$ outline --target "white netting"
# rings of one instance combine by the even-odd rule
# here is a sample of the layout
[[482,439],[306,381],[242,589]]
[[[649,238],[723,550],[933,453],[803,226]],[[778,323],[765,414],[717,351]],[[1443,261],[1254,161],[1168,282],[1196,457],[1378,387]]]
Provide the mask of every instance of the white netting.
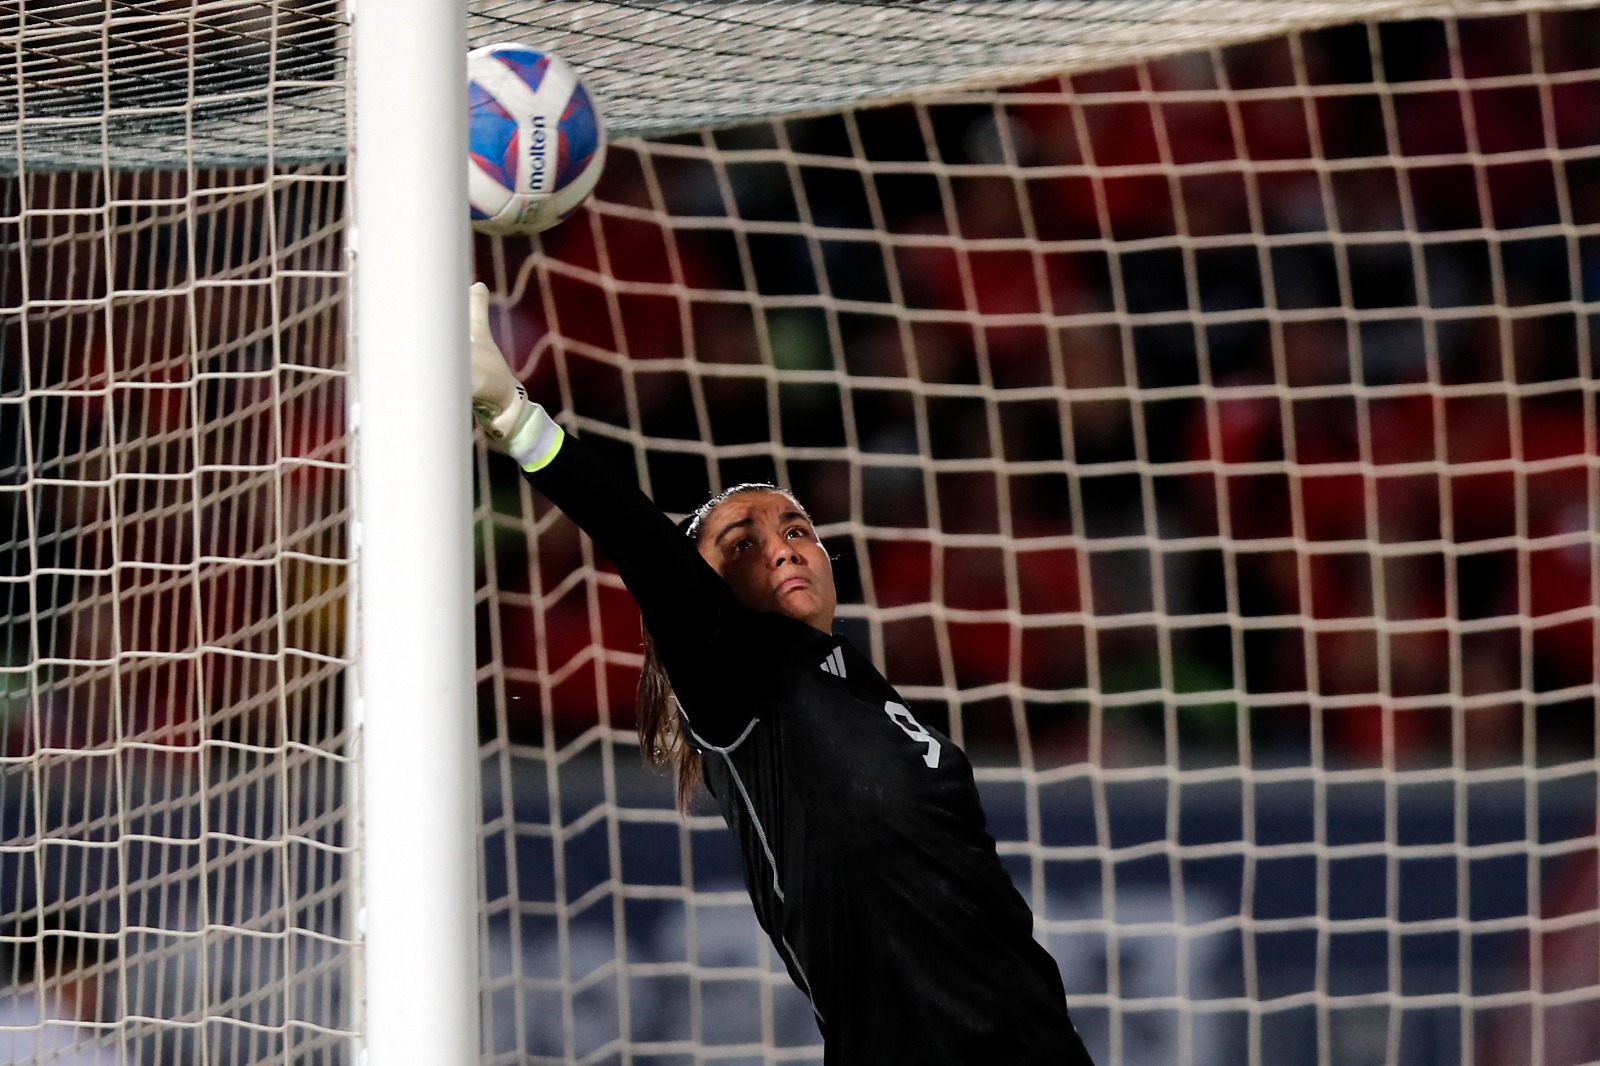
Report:
[[[538,243],[481,243],[476,272],[499,292],[497,327],[534,392],[680,514],[718,485],[771,476],[796,488],[841,556],[842,624],[909,699],[973,753],[1000,845],[1064,971],[1076,1019],[1100,1062],[1573,1063],[1600,1060],[1595,746],[1600,500],[1592,358],[1600,293],[1600,13],[1586,9],[1324,28],[1005,88],[919,95],[910,103],[615,145],[597,203]],[[496,457],[481,454],[479,640],[485,729],[486,1027],[493,1062],[818,1061],[815,1025],[751,917],[724,828],[707,807],[680,824],[665,780],[640,773],[630,729],[639,632],[627,595],[588,543]],[[587,33],[609,17],[632,28],[631,5],[588,5]],[[1105,15],[1162,5],[1087,5]]]
[[1387,19],[1584,6],[1582,0],[1139,0],[955,0],[915,3],[814,0],[479,0],[469,9],[469,35],[474,45],[515,39],[557,52],[583,70],[605,101],[613,133],[629,136],[659,136],[908,97],[937,89],[985,87],[1069,71],[1090,70],[1362,19]]
[[126,3],[119,0],[24,0],[8,5],[0,30],[7,89],[0,99],[0,174],[63,169],[122,169],[305,163],[344,158],[346,136],[344,49],[347,35],[346,16],[340,0],[190,0],[182,4]]
[[[607,102],[613,136],[656,136],[897,98],[936,87],[984,86],[1062,71],[1103,67],[1357,19],[1583,6],[1584,0],[980,0],[908,3],[825,0],[666,0],[474,0],[468,10],[470,44],[518,40],[558,52],[583,68]],[[128,3],[114,0],[20,0],[0,23],[1,64],[22,92],[0,94],[0,171],[289,164],[340,160],[346,155],[345,52],[350,14],[338,0],[189,0],[181,5]]]
[[343,720],[346,441],[344,432],[342,186],[339,172],[197,171],[28,173],[0,183],[0,354],[0,871],[0,1057],[8,1061],[228,1063],[340,1061],[353,1024],[344,976],[352,956],[343,908],[349,862],[346,730]]

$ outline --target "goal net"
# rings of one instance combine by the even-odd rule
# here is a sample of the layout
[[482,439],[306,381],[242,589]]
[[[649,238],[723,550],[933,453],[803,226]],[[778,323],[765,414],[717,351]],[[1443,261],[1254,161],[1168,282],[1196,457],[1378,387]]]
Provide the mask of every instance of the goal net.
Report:
[[[810,32],[761,25],[774,5],[557,5],[547,21],[502,7],[474,21],[475,43],[517,36],[548,44],[589,75],[614,125],[652,136],[614,144],[596,202],[537,242],[482,242],[476,271],[496,292],[496,330],[534,393],[677,515],[735,481],[773,479],[796,490],[839,560],[842,630],[975,758],[993,832],[1065,977],[1074,1016],[1098,1062],[1566,1064],[1600,1060],[1595,804],[1597,472],[1594,349],[1600,302],[1600,14],[1594,7],[1352,21],[1306,26],[1338,5],[1189,6],[1155,4],[957,5],[944,25],[921,24],[921,5],[807,5]],[[667,779],[641,770],[631,727],[640,642],[636,611],[607,562],[498,455],[478,457],[481,570],[478,619],[485,786],[485,1057],[494,1062],[820,1062],[816,1024],[754,920],[725,829],[710,802],[679,818]]]
[[[1593,376],[1600,289],[1600,10],[1588,3],[1215,0],[915,4],[474,1],[468,45],[519,39],[563,53],[594,85],[615,141],[594,203],[540,240],[477,243],[499,337],[534,393],[676,515],[735,480],[774,478],[798,492],[838,557],[843,631],[974,758],[993,833],[1065,978],[1076,1023],[1100,1062],[1566,1065],[1600,1060],[1600,878],[1595,864],[1600,485]],[[345,411],[359,338],[347,336],[348,10],[333,0],[138,4],[24,0],[0,20],[7,76],[0,123],[0,1061],[351,1064],[362,1032],[360,941],[348,905],[360,853],[348,687],[352,449]],[[632,731],[638,616],[607,562],[497,454],[475,456],[485,1063],[821,1062],[816,1024],[755,924],[727,834],[708,804],[678,816],[668,780],[640,767]]]
[[343,711],[347,574],[343,170],[305,131],[343,122],[342,32],[335,3],[141,5],[32,2],[9,5],[0,20],[5,90],[0,115],[0,1062],[100,1064],[343,1063],[350,1034],[350,931],[343,904],[349,881],[349,734]]

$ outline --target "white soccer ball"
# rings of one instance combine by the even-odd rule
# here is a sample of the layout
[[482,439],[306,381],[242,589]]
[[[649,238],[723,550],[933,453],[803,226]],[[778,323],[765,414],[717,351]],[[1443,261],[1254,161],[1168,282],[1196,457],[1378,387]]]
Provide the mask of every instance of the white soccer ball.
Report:
[[472,226],[480,232],[502,235],[533,234],[552,227],[576,210],[594,189],[604,165],[605,135],[602,120],[593,99],[572,68],[559,57],[521,44],[493,44],[469,51],[469,192]]

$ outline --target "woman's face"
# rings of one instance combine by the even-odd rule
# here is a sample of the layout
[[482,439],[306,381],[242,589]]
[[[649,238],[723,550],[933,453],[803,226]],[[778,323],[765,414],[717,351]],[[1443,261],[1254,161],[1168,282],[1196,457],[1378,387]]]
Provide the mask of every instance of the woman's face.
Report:
[[804,622],[826,633],[831,630],[836,604],[836,593],[830,560],[811,523],[792,499],[779,492],[754,491],[737,493],[716,506],[702,522],[698,545],[699,554],[728,582],[738,600],[751,609],[774,611]]

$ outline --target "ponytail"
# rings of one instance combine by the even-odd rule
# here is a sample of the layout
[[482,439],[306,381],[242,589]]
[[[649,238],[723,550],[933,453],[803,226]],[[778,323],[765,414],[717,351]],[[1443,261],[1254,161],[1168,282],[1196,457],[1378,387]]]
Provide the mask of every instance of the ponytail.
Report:
[[643,662],[637,691],[637,728],[644,761],[649,765],[671,765],[674,773],[676,805],[680,811],[687,811],[693,799],[701,774],[701,755],[687,740],[678,706],[649,629],[642,626]]

